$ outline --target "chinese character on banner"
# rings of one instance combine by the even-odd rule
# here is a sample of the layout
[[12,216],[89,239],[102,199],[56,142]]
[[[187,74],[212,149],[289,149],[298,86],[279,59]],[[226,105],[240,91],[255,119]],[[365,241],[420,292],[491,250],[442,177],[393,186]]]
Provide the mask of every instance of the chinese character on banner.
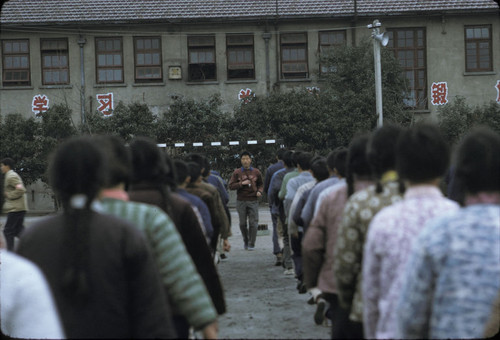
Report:
[[500,80],[497,80],[497,83],[495,87],[497,91],[497,96],[496,100],[498,104],[499,103],[500,105]]
[[32,106],[32,111],[35,115],[37,117],[41,117],[43,113],[47,111],[49,108],[49,100],[47,96],[45,95],[40,95],[40,94],[33,97]]
[[253,94],[251,89],[247,88],[246,90],[242,89],[240,91],[238,95],[238,99],[244,103],[249,103],[255,95],[256,94]]
[[432,105],[444,105],[448,103],[447,95],[448,97],[448,91],[447,82],[440,82],[436,83],[434,81],[431,88],[432,100]]
[[114,108],[113,105],[113,93],[109,93],[105,94],[97,94],[96,96],[98,104],[99,102],[99,106],[97,109],[106,116],[111,116]]

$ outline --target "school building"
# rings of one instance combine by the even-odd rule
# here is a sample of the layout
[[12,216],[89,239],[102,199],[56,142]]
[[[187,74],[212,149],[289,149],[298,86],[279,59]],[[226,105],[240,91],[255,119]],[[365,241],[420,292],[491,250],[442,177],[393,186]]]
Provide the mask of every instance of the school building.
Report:
[[322,74],[330,71],[319,64],[320,52],[345,44],[354,46],[364,39],[370,39],[373,30],[366,27],[377,18],[381,23],[380,31],[388,33],[389,41],[385,48],[392,50],[400,62],[409,81],[407,109],[423,115],[436,115],[438,105],[445,105],[456,96],[465,96],[469,104],[480,104],[495,100],[500,103],[500,25],[499,6],[495,0],[266,0],[99,0],[10,0],[3,4],[0,16],[1,65],[0,114],[21,113],[27,116],[40,114],[55,103],[67,103],[72,110],[76,124],[83,121],[88,112],[98,110],[106,115],[119,101],[147,103],[153,112],[160,114],[178,97],[205,98],[212,93],[221,93],[225,110],[231,110],[238,101],[249,95],[265,96],[272,91],[284,91],[299,87],[322,87]]

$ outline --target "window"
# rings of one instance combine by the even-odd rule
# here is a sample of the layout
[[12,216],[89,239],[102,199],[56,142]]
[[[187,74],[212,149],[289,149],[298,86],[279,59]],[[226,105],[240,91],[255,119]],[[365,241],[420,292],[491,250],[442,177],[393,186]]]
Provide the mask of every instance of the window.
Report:
[[216,80],[215,46],[215,36],[190,36],[188,39],[188,64],[188,81],[199,81]]
[[42,69],[42,84],[46,85],[69,84],[69,71],[68,48],[68,43],[67,39],[41,39],[40,45],[41,47]]
[[481,26],[465,26],[466,66],[466,71],[471,72],[492,71],[492,50],[491,25],[485,25]]
[[2,82],[3,86],[30,86],[30,72],[29,49],[29,39],[23,40],[2,40],[2,55],[3,75]]
[[162,81],[162,65],[161,42],[159,37],[134,37],[135,59],[135,82],[158,82]]
[[253,35],[226,35],[226,42],[227,64],[227,77],[229,80],[236,79],[255,79],[254,54],[254,42]]
[[293,33],[289,34],[282,34],[281,37],[281,79],[287,79],[308,78],[307,46],[307,40],[306,33]]
[[320,64],[320,76],[328,73],[334,70],[333,66],[329,67],[323,66],[321,62],[321,57],[327,56],[336,46],[344,46],[346,43],[346,33],[345,29],[340,31],[327,31],[319,32],[319,42]]
[[123,83],[123,63],[122,38],[95,38],[96,48],[96,59],[97,65],[96,69],[97,75],[97,83]]
[[405,100],[406,106],[415,109],[427,109],[427,90],[426,67],[426,49],[425,32],[424,28],[404,28],[402,29],[388,29],[389,40],[387,48],[392,49],[396,58],[398,59],[408,83],[407,96]]

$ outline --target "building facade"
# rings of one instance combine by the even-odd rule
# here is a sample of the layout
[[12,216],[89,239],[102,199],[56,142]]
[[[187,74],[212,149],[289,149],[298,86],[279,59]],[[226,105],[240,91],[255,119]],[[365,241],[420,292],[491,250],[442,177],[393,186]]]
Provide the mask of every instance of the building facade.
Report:
[[84,121],[87,113],[98,109],[106,116],[119,101],[147,103],[153,112],[160,114],[165,111],[173,100],[180,97],[205,98],[212,93],[221,93],[226,111],[230,111],[238,101],[250,95],[265,96],[272,91],[283,91],[299,87],[315,87],[321,89],[321,73],[329,71],[319,63],[319,53],[343,44],[355,45],[364,39],[370,39],[372,30],[367,28],[376,18],[382,23],[381,32],[387,32],[390,40],[385,48],[391,49],[399,60],[409,81],[407,108],[419,114],[435,116],[439,105],[445,105],[456,96],[464,96],[470,104],[480,104],[495,100],[500,103],[500,20],[498,4],[493,0],[388,0],[382,1],[264,0],[244,1],[230,0],[184,1],[134,0],[10,0],[3,4],[0,16],[1,65],[0,114],[19,113],[38,116],[55,103],[67,103],[73,112],[75,122]]

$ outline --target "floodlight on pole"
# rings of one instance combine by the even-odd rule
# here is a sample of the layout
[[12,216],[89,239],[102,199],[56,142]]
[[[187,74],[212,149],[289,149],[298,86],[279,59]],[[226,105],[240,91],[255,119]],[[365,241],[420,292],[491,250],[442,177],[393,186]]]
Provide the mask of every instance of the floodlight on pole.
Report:
[[386,32],[380,33],[381,24],[378,20],[374,20],[373,24],[368,25],[367,28],[372,29],[372,33],[374,52],[375,78],[376,105],[376,112],[378,116],[378,121],[377,126],[380,127],[383,125],[382,92],[381,60],[380,53],[380,45],[385,46],[388,44],[389,38]]

